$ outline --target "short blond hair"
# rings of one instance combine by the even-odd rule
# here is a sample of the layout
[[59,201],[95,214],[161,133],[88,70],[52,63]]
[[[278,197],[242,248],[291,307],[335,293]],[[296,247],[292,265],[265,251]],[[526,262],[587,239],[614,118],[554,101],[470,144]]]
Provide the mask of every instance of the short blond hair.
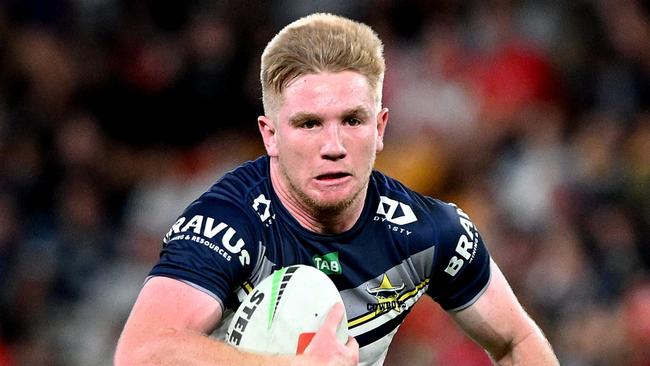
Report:
[[291,81],[303,75],[327,72],[355,71],[366,77],[374,93],[377,103],[381,104],[382,89],[385,66],[383,54],[383,44],[377,35],[368,25],[339,16],[323,13],[316,13],[299,19],[284,27],[267,45],[262,55],[260,76],[261,80],[264,110],[267,115],[276,109],[281,101],[282,93]]

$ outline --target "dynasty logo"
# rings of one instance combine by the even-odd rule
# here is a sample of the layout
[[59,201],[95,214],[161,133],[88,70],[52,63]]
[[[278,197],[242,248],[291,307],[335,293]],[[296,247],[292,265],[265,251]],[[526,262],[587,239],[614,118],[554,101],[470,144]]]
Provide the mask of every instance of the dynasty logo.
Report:
[[380,196],[380,202],[373,220],[377,222],[384,223],[388,229],[388,230],[408,236],[413,232],[402,226],[416,222],[418,220],[412,209],[409,205],[403,203],[384,196]]
[[270,210],[271,200],[266,198],[262,192],[258,197],[254,199],[252,207],[259,216],[261,221],[268,227],[272,222],[275,218],[275,214],[272,214]]
[[407,308],[407,304],[399,298],[404,289],[405,285],[403,283],[398,286],[394,286],[391,282],[387,274],[384,274],[381,283],[378,287],[371,288],[366,284],[366,291],[375,297],[378,303],[367,303],[367,310],[375,312],[376,315],[387,312],[391,310],[395,310],[399,313]]

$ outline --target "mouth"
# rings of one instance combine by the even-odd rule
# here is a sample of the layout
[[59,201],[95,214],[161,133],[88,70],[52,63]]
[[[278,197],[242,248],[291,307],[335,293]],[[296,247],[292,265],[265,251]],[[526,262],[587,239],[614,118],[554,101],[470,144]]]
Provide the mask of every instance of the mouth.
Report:
[[316,179],[320,181],[332,181],[345,178],[346,177],[351,176],[351,174],[343,172],[334,172],[332,173],[328,173],[316,176]]

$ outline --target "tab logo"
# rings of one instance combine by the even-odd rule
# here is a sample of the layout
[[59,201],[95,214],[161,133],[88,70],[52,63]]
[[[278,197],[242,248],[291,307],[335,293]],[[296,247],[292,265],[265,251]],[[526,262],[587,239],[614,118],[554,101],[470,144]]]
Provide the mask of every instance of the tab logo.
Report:
[[326,274],[342,274],[342,267],[339,261],[338,252],[332,252],[322,255],[324,256],[315,255],[312,259],[316,268]]
[[398,201],[389,198],[385,196],[380,196],[380,202],[376,214],[384,216],[387,222],[397,225],[406,225],[417,221],[417,218],[410,206]]

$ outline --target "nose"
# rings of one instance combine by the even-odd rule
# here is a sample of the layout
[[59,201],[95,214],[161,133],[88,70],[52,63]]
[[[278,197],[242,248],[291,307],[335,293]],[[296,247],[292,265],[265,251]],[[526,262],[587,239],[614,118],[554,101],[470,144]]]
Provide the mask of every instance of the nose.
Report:
[[337,160],[341,159],[345,157],[347,153],[343,140],[341,126],[337,124],[333,123],[326,126],[323,130],[321,150],[321,155],[323,159],[332,160]]

